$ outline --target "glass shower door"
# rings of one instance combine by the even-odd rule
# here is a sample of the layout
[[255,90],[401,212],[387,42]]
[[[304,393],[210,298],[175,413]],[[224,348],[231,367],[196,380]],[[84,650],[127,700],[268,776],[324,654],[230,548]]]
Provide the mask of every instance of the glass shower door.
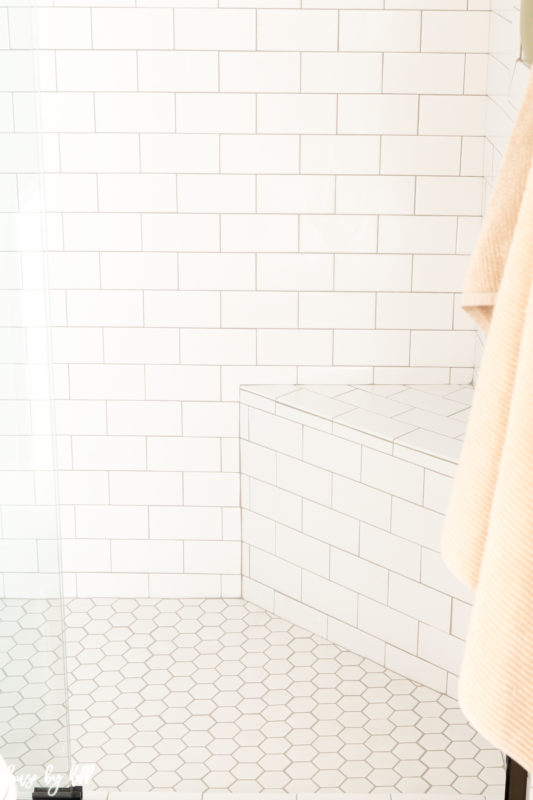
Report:
[[16,117],[5,119],[1,136],[4,155],[0,162],[0,351],[0,753],[17,778],[19,798],[30,795],[33,787],[69,783],[68,717],[64,641],[64,613],[59,542],[59,513],[57,483],[57,447],[53,419],[53,376],[50,355],[50,293],[47,287],[46,256],[49,226],[57,227],[57,221],[44,215],[41,169],[43,146],[37,123],[38,79],[31,49],[17,53],[18,72],[11,72],[13,95],[26,112],[19,124]]

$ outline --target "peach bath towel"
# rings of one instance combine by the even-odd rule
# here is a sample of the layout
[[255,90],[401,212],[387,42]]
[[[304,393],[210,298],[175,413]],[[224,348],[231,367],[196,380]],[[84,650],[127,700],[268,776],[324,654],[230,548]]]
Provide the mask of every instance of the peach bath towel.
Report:
[[458,577],[477,590],[459,682],[459,700],[466,715],[483,735],[528,770],[533,772],[533,165],[533,76],[530,76],[527,92],[497,179],[484,227],[466,281],[463,305],[488,335],[466,437],[445,526],[442,549],[445,562]]

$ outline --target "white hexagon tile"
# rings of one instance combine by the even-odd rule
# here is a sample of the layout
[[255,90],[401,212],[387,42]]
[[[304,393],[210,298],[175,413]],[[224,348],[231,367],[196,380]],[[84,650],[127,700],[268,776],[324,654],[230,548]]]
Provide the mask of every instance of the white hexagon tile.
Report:
[[[209,789],[234,793],[371,793],[435,793],[501,796],[504,777],[502,753],[492,748],[467,724],[454,699],[417,684],[241,600],[74,599],[67,602],[67,658],[73,762],[98,765],[90,789],[126,792],[173,791],[201,793]],[[11,701],[20,731],[39,724],[45,705],[41,677],[17,673]],[[13,642],[29,643],[25,618],[12,616]],[[0,753],[22,737],[10,737],[8,720],[4,714]],[[46,730],[51,754],[58,745],[57,731]],[[26,719],[29,696],[35,701],[34,717]],[[60,669],[47,661],[53,685]],[[8,752],[24,764],[23,752],[15,748]],[[10,678],[10,660],[3,659],[2,671]]]

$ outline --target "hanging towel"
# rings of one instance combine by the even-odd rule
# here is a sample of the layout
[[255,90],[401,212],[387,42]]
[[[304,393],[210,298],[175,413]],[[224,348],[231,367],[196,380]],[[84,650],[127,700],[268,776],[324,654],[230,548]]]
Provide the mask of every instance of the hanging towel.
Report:
[[459,682],[459,701],[467,717],[485,737],[528,770],[533,772],[533,165],[533,74],[497,178],[483,229],[466,279],[463,306],[488,334],[466,437],[447,515],[442,544],[443,559],[460,579],[477,589]]

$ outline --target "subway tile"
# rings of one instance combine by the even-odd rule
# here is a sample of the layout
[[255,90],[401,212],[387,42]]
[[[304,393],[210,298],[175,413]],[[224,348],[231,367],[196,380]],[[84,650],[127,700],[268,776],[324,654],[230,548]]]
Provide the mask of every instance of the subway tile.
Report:
[[74,469],[96,469],[107,470],[146,469],[146,447],[144,437],[122,436],[118,437],[110,436],[84,436],[72,436],[72,443],[73,465]]
[[383,292],[377,295],[377,305],[376,326],[380,328],[409,329],[421,328],[422,329],[435,328],[450,329],[453,311],[452,295],[448,294],[422,293],[402,293],[398,292],[390,293]]
[[107,572],[111,570],[110,543],[107,541],[103,541],[88,539],[84,540],[68,539],[62,539],[62,566],[65,571],[90,572],[96,571]]
[[211,366],[167,365],[147,365],[146,370],[146,400],[182,400],[207,401],[220,399],[220,368]]
[[298,243],[298,219],[296,215],[271,214],[237,215],[226,214],[221,219],[221,245],[223,250],[237,252],[257,251],[264,252],[273,252],[296,251]]
[[249,439],[272,450],[294,456],[301,457],[302,453],[302,426],[294,422],[285,420],[276,415],[267,413],[257,409],[251,409],[249,415]]
[[339,512],[309,500],[303,499],[303,531],[327,544],[353,554],[358,553],[359,533],[359,522],[351,516]]
[[116,49],[120,50],[133,49],[169,49],[173,48],[172,25],[172,9],[160,9],[94,8],[92,12],[92,44],[95,49]]
[[71,290],[67,292],[67,312],[69,324],[74,326],[78,325],[101,326],[105,325],[126,326],[141,325],[143,316],[142,309],[142,293],[137,291],[91,290]]
[[253,136],[245,135],[220,135],[221,168],[223,172],[234,173],[266,174],[299,173],[299,138],[295,135],[263,135],[257,134]]
[[457,175],[459,169],[461,149],[461,139],[457,136],[396,136],[392,135],[382,137],[381,164],[381,172],[385,174],[416,175]]
[[388,93],[451,94],[462,94],[463,90],[464,70],[464,56],[457,54],[452,54],[446,47],[443,53],[403,53],[387,52],[384,56],[383,91]]
[[82,505],[77,505],[75,510],[76,528],[76,535],[81,539],[101,538],[108,539],[129,538],[127,539],[148,538],[148,516],[147,509],[140,506]]
[[335,254],[335,289],[353,291],[409,291],[411,287],[411,257],[406,255],[369,254],[365,255],[345,254]]
[[228,330],[181,330],[180,335],[181,364],[211,364],[215,365],[232,364],[254,364],[256,359],[256,337],[254,331]]
[[412,213],[415,205],[415,181],[413,177],[364,176],[338,176],[336,183],[336,213],[375,214],[393,214]]
[[404,539],[363,523],[360,530],[360,553],[361,557],[392,571],[402,574],[415,580],[419,580],[420,574],[420,547]]
[[336,100],[333,94],[301,94],[293,95],[289,94],[262,94],[257,97],[257,129],[259,133],[282,134],[331,134],[336,132]]
[[258,176],[257,183],[257,210],[262,213],[326,213],[334,211],[335,201],[334,177],[301,175],[299,176]]
[[334,333],[334,364],[350,364],[355,363],[372,366],[381,365],[406,365],[409,361],[409,333],[405,331],[352,330],[339,330]]
[[257,289],[264,290],[288,291],[293,290],[325,290],[333,288],[333,256],[326,254],[258,254],[257,261]]
[[68,328],[52,328],[51,333],[51,340],[52,362],[57,363],[101,363],[103,359],[102,335],[100,330],[90,328],[85,329]]
[[137,540],[120,540],[111,542],[111,558],[113,571],[119,572],[135,573],[158,572],[162,573],[169,572],[174,573],[183,571],[183,562],[181,551],[176,542],[160,540],[156,541],[148,540],[143,541]]
[[394,671],[437,691],[442,692],[446,692],[446,671],[418,657],[405,652],[405,651],[387,644],[385,659],[385,663],[388,668]]
[[339,50],[368,51],[418,51],[420,44],[420,13],[416,11],[365,10],[340,11],[340,35]]
[[213,214],[174,214],[158,213],[158,214],[142,214],[142,233],[144,249],[158,251],[215,251],[219,249],[219,221],[217,216]]
[[139,90],[143,92],[165,91],[180,92],[216,91],[218,87],[218,61],[216,52],[200,51],[139,51],[138,56]]
[[355,626],[357,609],[357,596],[355,592],[304,570],[302,574],[302,590],[301,598],[303,602],[315,609],[320,605],[319,610],[340,621]]
[[328,623],[327,616],[294,599],[279,593],[275,595],[273,611],[284,619],[288,620],[305,629],[326,637],[327,625]]
[[411,365],[416,366],[469,366],[473,364],[475,340],[473,331],[414,331],[412,335],[411,348]]
[[332,340],[331,331],[303,330],[296,330],[286,329],[282,331],[276,330],[264,330],[258,331],[258,363],[266,365],[302,365],[331,364],[332,356]]
[[418,652],[419,656],[446,669],[455,675],[459,674],[461,663],[463,658],[464,642],[460,639],[452,635],[445,633],[427,625],[420,625]]
[[362,481],[369,485],[412,502],[422,503],[424,474],[423,469],[416,465],[408,463],[394,456],[390,456],[367,448],[363,448],[362,455]]
[[255,182],[251,175],[179,175],[178,180],[178,210],[185,212],[213,212],[217,213],[246,212],[253,212],[255,204]]
[[234,574],[240,574],[240,542],[228,542],[200,541],[185,541],[184,546],[184,571],[193,573]]
[[389,528],[391,509],[391,497],[385,493],[355,481],[333,475],[333,494],[332,505],[334,509],[360,520],[385,529]]
[[98,194],[99,210],[105,212],[167,212],[176,211],[176,183],[173,175],[158,175],[122,174],[116,175],[108,174],[98,176]]
[[333,136],[305,135],[301,137],[301,165],[302,173],[327,174],[375,174],[379,172],[379,136],[357,136],[337,135]]
[[220,509],[207,507],[189,507],[173,505],[174,506],[154,506],[149,509],[149,527],[151,539],[168,539],[173,540],[177,539],[192,540],[203,539],[206,535],[206,531],[209,531],[210,541],[221,539],[222,533]]
[[176,50],[193,50],[197,51],[220,50],[254,50],[256,45],[255,36],[255,11],[245,9],[188,9],[175,8],[174,13],[174,46]]
[[421,48],[425,51],[431,51],[451,53],[455,52],[484,53],[488,52],[490,12],[478,11],[474,13],[470,11],[456,11],[450,10],[440,11],[424,10],[423,16]]
[[147,464],[149,470],[174,471],[180,472],[185,471],[215,471],[220,469],[220,444],[218,439],[214,437],[172,437],[156,436],[147,438],[146,443]]
[[396,136],[403,134],[417,134],[418,122],[418,98],[414,95],[396,95],[377,94],[369,95],[340,95],[338,106],[339,132],[346,134],[374,134],[379,135],[392,134]]
[[174,132],[174,96],[169,93],[156,92],[131,93],[119,92],[121,93],[106,92],[95,94],[95,123],[97,132]]
[[444,593],[452,596],[470,604],[474,603],[474,591],[453,575],[444,562],[439,552],[427,550],[423,550],[422,557],[422,565],[421,580],[424,584]]
[[335,11],[317,10],[270,10],[260,9],[258,13],[258,49],[269,51],[298,51],[337,50],[337,15]]
[[413,292],[461,292],[468,263],[468,258],[464,256],[444,255],[415,255],[413,261]]
[[9,8],[9,46],[14,49],[33,49],[58,50],[65,49],[74,50],[91,48],[91,18],[89,9],[79,8],[34,8],[30,9],[19,7]]
[[276,555],[280,558],[313,573],[327,577],[329,572],[329,549],[326,544],[311,537],[281,524],[276,524]]
[[241,440],[240,447],[241,471],[244,474],[253,477],[271,484],[275,484],[276,478],[276,455],[274,451],[247,441]]
[[56,431],[58,435],[75,434],[103,434],[107,433],[106,424],[106,401],[56,400],[53,405]]
[[173,505],[182,503],[182,488],[181,475],[172,472],[138,471],[128,471],[124,472],[114,471],[109,474],[109,488],[111,505]]
[[250,554],[250,577],[253,579],[287,595],[296,598],[300,598],[301,586],[301,571],[299,567],[289,563],[285,560],[256,548],[252,548]]
[[184,402],[182,406],[183,426],[183,434],[189,436],[220,436],[235,437],[239,435],[239,404],[230,402]]
[[120,365],[74,364],[69,366],[71,399],[104,399],[108,400],[121,399],[135,400],[144,398],[144,377],[142,365]]
[[[176,95],[176,128],[177,132],[192,133],[236,134],[243,133],[254,133],[256,124],[255,99],[254,94],[238,93],[182,93]],[[160,131],[165,129],[159,126]]]
[[332,547],[330,557],[330,579],[356,592],[360,595],[366,596],[382,602],[386,602],[387,596],[387,587],[388,575],[387,570],[368,561]]
[[181,408],[177,402],[139,401],[110,401],[106,402],[107,410],[107,426],[109,434],[149,436],[167,435],[177,435],[181,433]]
[[395,216],[381,216],[380,221],[378,247],[381,252],[390,253],[421,253],[430,254],[455,252],[456,228],[456,218],[452,216],[425,216],[421,217],[399,215]]
[[254,255],[245,253],[180,253],[179,264],[179,284],[182,290],[206,290],[233,289],[247,290],[255,288],[255,278]]
[[427,95],[420,98],[420,112],[419,133],[424,135],[479,136],[484,135],[484,128],[486,96],[443,96]]
[[483,180],[479,178],[458,177],[454,178],[450,177],[419,177],[417,180],[416,213],[423,214],[448,214],[481,215],[483,194]]
[[306,427],[304,431],[303,448],[303,457],[305,461],[330,471],[356,480],[360,480],[360,468],[361,450],[360,446],[334,435],[311,429]]
[[227,506],[234,507],[239,505],[239,473],[234,474],[217,472],[207,473],[190,473],[184,473],[184,501],[186,505]]
[[217,172],[219,167],[219,137],[214,134],[140,134],[140,159],[142,172],[208,173]]
[[302,499],[292,493],[266,483],[254,479],[250,480],[250,510],[295,529],[301,529],[302,509]]
[[[43,177],[45,206],[47,211],[74,212],[95,212],[97,208],[97,192],[96,175],[48,174]],[[21,178],[19,176],[19,186]]]
[[377,217],[370,215],[360,215],[336,214],[334,215],[303,215],[300,220],[300,249],[304,252],[361,252],[376,252],[377,224]]
[[450,597],[440,592],[404,577],[394,573],[390,573],[389,580],[389,605],[393,608],[443,631],[449,631],[451,613],[451,601]]
[[302,53],[302,70],[301,85],[304,92],[363,93],[377,93],[381,92],[382,66],[382,59],[380,54],[376,53]]
[[[340,645],[344,648],[357,653],[379,664],[384,664],[385,656],[385,647],[384,643],[375,637],[368,634],[357,628],[334,619],[330,618],[328,621],[328,639],[333,642]],[[311,800],[311,795],[303,795],[304,800]]]
[[411,618],[384,605],[366,597],[360,597],[358,611],[358,627],[389,644],[416,655],[418,642],[418,626],[416,621]]
[[89,173],[96,173],[107,172],[114,173],[139,171],[139,155],[138,136],[134,134],[101,133],[95,134],[73,133],[60,134],[61,161],[62,172]]
[[135,91],[137,87],[137,78],[136,57],[135,53],[111,49],[107,51],[83,51],[69,50],[56,53],[57,85],[57,91]]
[[276,474],[278,487],[291,492],[301,497],[314,500],[328,506],[331,502],[331,474],[325,470],[286,455],[278,454],[276,461],[277,467]]
[[296,293],[286,292],[262,292],[222,292],[221,319],[222,326],[233,328],[296,328],[298,321],[298,298]]
[[221,52],[220,57],[220,88],[222,92],[298,92],[300,87],[300,59],[298,53],[282,52]]
[[443,524],[443,516],[435,511],[393,496],[392,503],[392,516],[391,529],[392,533],[421,545],[425,548],[436,550],[440,549],[440,541]]

